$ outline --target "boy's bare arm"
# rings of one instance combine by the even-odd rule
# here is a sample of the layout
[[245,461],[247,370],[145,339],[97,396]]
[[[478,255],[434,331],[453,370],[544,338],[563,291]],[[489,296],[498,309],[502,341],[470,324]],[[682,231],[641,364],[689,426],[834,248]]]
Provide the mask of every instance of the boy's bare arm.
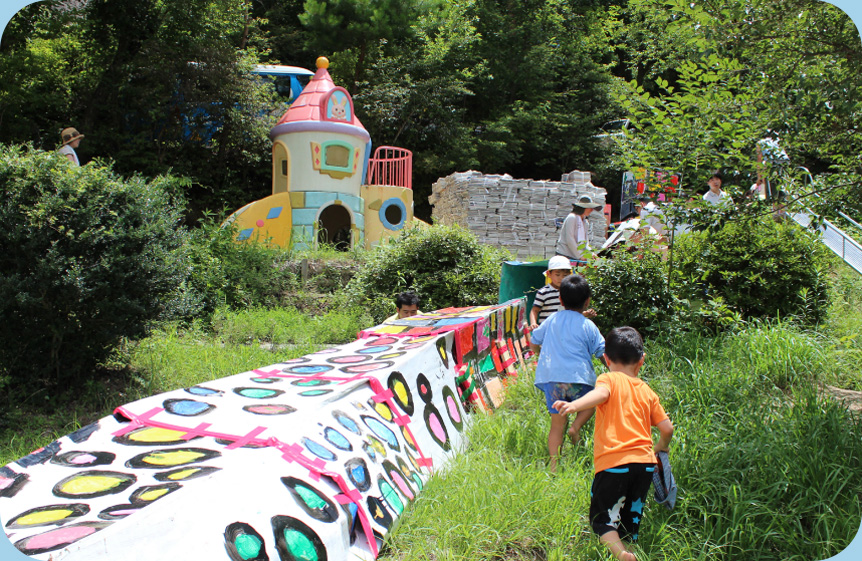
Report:
[[530,314],[530,326],[533,330],[538,327],[537,318],[538,314],[542,309],[538,306],[534,305],[531,309]]
[[534,355],[538,356],[540,352],[541,346],[536,344],[530,343],[530,348]]
[[666,452],[669,450],[669,446],[674,430],[673,424],[668,418],[658,423],[657,427],[660,432],[660,437],[658,441],[654,446],[654,452],[664,451]]
[[604,387],[599,387],[592,390],[583,396],[571,402],[560,400],[556,401],[553,406],[560,414],[566,415],[593,408],[600,404],[604,403],[608,399],[610,394],[608,389]]

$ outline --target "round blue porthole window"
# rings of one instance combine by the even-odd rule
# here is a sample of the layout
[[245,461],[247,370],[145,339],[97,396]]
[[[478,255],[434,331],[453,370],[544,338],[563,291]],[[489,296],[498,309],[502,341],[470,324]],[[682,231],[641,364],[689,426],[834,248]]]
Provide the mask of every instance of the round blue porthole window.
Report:
[[390,230],[399,230],[403,228],[406,220],[407,214],[404,202],[399,198],[392,197],[383,202],[379,211],[379,218],[384,227]]

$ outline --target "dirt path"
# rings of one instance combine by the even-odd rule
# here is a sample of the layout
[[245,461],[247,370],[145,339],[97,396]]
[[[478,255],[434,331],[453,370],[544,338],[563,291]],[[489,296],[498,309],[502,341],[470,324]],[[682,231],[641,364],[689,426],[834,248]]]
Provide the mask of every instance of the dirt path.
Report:
[[848,409],[855,412],[859,412],[862,411],[862,392],[834,387],[835,386],[825,385],[826,393],[837,400],[847,405]]

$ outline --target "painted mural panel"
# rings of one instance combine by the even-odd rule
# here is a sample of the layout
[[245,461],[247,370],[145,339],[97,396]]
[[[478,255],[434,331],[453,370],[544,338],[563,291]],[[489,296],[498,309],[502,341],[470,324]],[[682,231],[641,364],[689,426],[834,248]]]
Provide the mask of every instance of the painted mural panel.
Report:
[[122,559],[295,560],[375,559],[388,529],[423,489],[431,474],[460,450],[468,422],[464,409],[491,409],[500,401],[496,392],[525,350],[523,299],[501,305],[444,310],[371,328],[352,343],[121,406],[111,415],[0,469],[0,517],[6,537],[22,552],[36,559],[97,561]]

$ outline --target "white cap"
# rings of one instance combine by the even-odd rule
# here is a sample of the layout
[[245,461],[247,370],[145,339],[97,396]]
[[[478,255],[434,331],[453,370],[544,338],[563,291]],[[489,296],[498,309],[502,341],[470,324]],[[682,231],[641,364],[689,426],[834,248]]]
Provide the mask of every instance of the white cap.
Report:
[[552,270],[561,270],[563,269],[572,270],[571,261],[566,257],[557,255],[553,257],[549,260],[548,267],[544,274],[546,275]]

